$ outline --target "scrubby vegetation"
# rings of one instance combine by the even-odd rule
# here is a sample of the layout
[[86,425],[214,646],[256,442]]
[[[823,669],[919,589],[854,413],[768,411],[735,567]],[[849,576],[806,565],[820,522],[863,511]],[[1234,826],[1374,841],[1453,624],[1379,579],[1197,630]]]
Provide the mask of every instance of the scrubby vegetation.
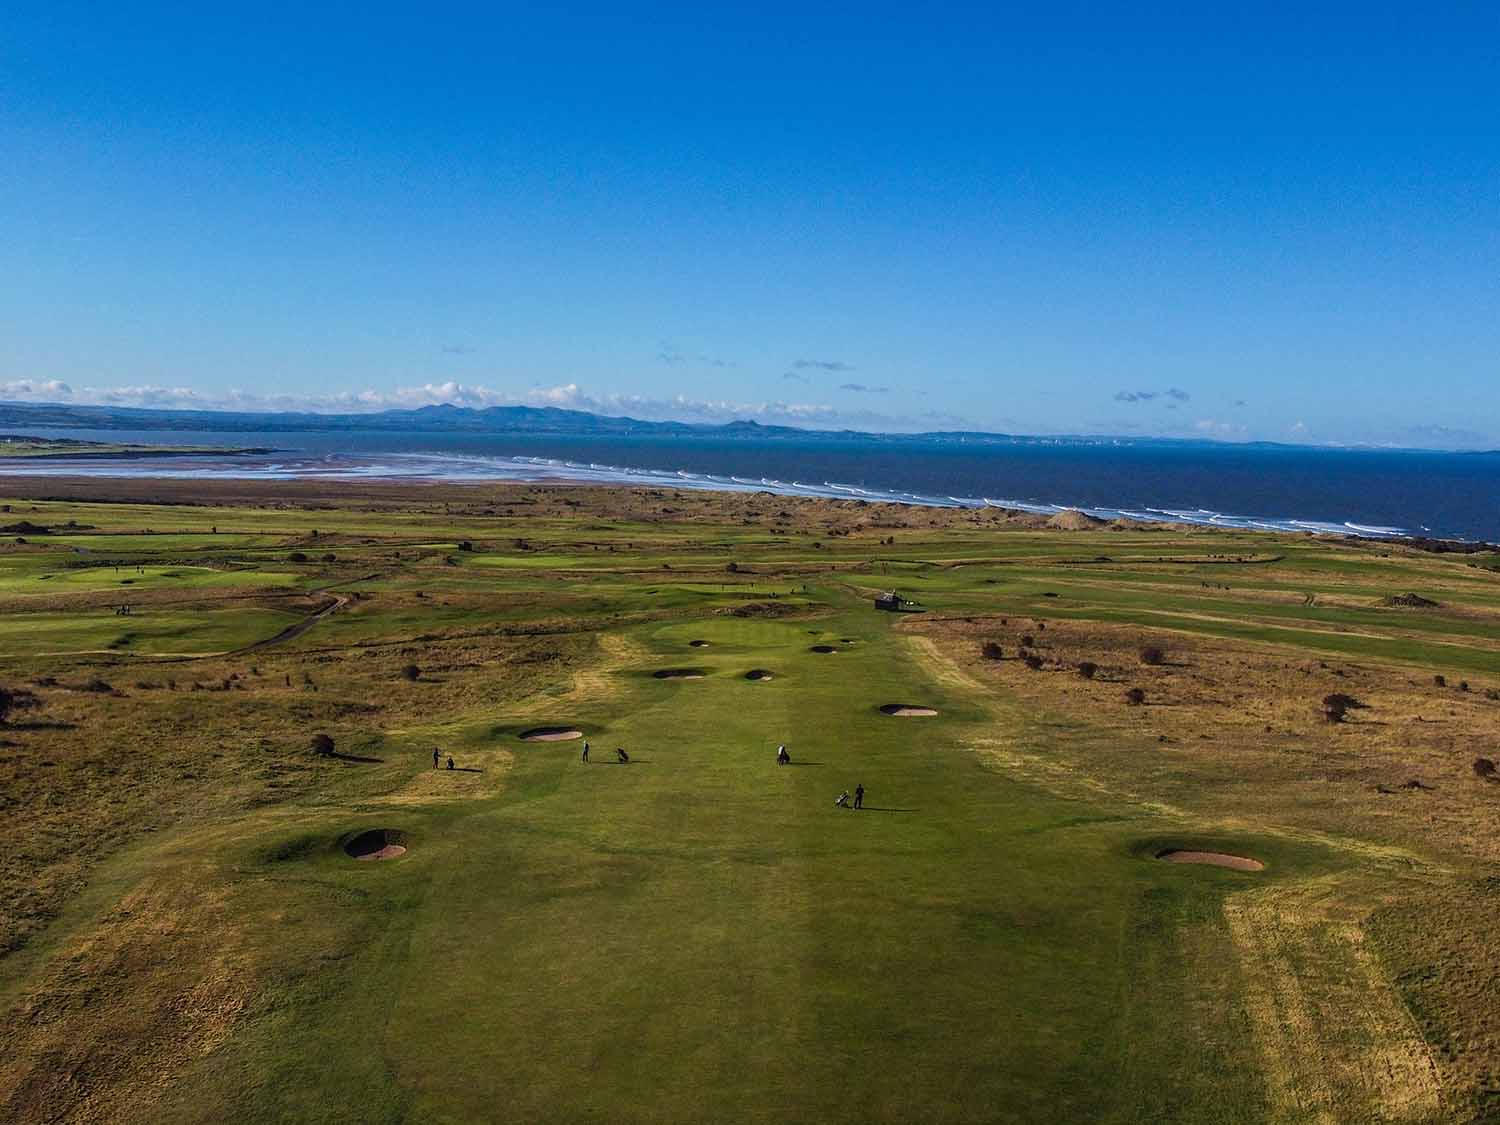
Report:
[[[119,484],[192,504],[85,503],[62,480],[7,503],[49,534],[0,545],[0,678],[16,701],[0,734],[0,1020],[0,1115],[6,1120],[484,1119],[733,1120],[1278,1120],[1483,1119],[1497,1055],[1493,824],[1499,576],[1453,558],[1339,540],[1172,530],[1042,529],[1032,517],[652,490],[366,487],[355,497],[298,485]],[[1258,874],[1156,862],[1168,847],[1256,856]],[[347,843],[372,830],[411,849],[386,863],[352,860]],[[925,614],[877,614],[871,599],[894,584],[920,591]],[[1442,600],[1417,614],[1378,604],[1411,584]],[[656,680],[698,639],[702,678]],[[1267,994],[1300,1004],[1294,1050],[1274,1052],[1289,1033]],[[834,809],[834,796],[864,784],[868,813]],[[578,740],[522,741],[535,730],[578,732]],[[878,710],[891,699],[921,706],[898,720]],[[1433,675],[1471,689],[1435,692]],[[784,740],[794,765],[771,764]]]

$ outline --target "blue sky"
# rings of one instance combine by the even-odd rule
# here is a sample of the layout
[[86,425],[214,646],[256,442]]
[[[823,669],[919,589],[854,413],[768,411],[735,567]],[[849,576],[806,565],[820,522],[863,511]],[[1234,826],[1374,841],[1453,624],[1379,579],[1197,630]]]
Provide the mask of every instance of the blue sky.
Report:
[[10,3],[0,21],[0,399],[349,409],[431,402],[543,402],[643,416],[889,429],[970,428],[1466,447],[1500,445],[1500,16],[1494,5],[881,5],[404,5],[219,7]]

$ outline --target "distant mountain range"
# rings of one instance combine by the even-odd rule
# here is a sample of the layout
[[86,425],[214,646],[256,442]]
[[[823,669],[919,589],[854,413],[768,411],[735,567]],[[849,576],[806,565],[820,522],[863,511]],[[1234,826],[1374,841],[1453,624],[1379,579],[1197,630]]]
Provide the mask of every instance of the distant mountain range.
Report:
[[744,420],[721,424],[699,424],[606,416],[554,407],[506,406],[479,408],[439,405],[365,413],[335,414],[300,412],[243,412],[10,402],[0,404],[0,426],[77,428],[102,430],[255,432],[259,433],[324,431],[464,433],[590,436],[706,437],[723,439],[804,440],[810,437],[858,441],[917,440],[1002,442],[1053,440],[1019,438],[1009,435],[976,433],[880,434],[853,430],[817,431],[785,426],[769,426]]
[[[676,437],[766,441],[814,439],[874,443],[913,442],[976,445],[1015,445],[1118,444],[1148,446],[1225,445],[1209,439],[1094,435],[1022,435],[976,431],[934,431],[915,433],[885,433],[851,430],[816,430],[761,424],[747,420],[713,424],[645,420],[550,407],[506,406],[475,408],[447,404],[364,413],[333,414],[306,412],[245,412],[19,402],[0,402],[0,426],[178,432],[354,432],[457,433],[511,435]],[[1308,449],[1303,445],[1259,441],[1233,444],[1248,447]]]

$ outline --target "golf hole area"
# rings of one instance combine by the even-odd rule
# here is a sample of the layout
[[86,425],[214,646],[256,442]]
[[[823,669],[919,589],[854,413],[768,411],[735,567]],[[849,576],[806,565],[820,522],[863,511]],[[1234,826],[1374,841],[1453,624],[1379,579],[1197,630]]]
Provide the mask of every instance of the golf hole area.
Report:
[[833,654],[839,651],[835,646],[822,644],[811,646],[810,651],[817,654]]
[[660,680],[683,679],[697,679],[702,678],[707,674],[704,669],[696,668],[676,668],[659,670],[652,673],[653,677]]
[[1217,852],[1185,849],[1164,849],[1156,853],[1155,858],[1172,863],[1206,865],[1250,872],[1264,870],[1264,863],[1253,858]]
[[774,679],[773,673],[767,670],[761,669],[753,669],[745,674],[744,678],[749,681],[756,682],[762,682]]
[[583,732],[575,727],[565,726],[543,726],[526,730],[519,735],[520,740],[527,742],[554,742],[575,740],[583,737]]
[[881,706],[877,709],[884,715],[895,717],[931,717],[940,714],[937,709],[921,705],[890,703]]
[[399,829],[377,828],[360,832],[344,844],[344,852],[351,858],[362,861],[394,859],[407,853],[406,834]]

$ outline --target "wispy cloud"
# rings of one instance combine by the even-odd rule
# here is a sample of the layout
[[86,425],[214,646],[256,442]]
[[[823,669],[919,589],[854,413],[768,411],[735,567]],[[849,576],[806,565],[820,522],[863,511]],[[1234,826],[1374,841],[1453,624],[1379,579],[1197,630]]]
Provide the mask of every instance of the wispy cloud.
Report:
[[811,379],[807,376],[794,371],[788,371],[782,375],[783,380],[792,381],[803,384],[809,384]]
[[800,370],[813,369],[831,373],[848,373],[857,369],[854,365],[839,361],[834,361],[807,359],[798,359],[793,362],[792,367]]
[[1135,403],[1148,402],[1164,397],[1179,402],[1185,402],[1190,400],[1191,394],[1176,387],[1158,391],[1154,390],[1120,390],[1113,396],[1115,401],[1125,403]]
[[658,361],[670,365],[695,364],[719,368],[730,368],[738,365],[733,361],[704,354],[691,354],[683,353],[671,344],[664,342],[658,345]]
[[446,355],[457,356],[465,356],[474,354],[476,349],[470,346],[462,344],[444,344],[441,349],[442,353]]
[[1246,437],[1247,427],[1241,424],[1232,423],[1211,419],[1200,419],[1195,422],[1193,427],[1194,431],[1202,435],[1222,439],[1234,439]]
[[878,394],[889,393],[891,388],[884,386],[872,386],[853,382],[840,385],[839,390],[851,392]]

